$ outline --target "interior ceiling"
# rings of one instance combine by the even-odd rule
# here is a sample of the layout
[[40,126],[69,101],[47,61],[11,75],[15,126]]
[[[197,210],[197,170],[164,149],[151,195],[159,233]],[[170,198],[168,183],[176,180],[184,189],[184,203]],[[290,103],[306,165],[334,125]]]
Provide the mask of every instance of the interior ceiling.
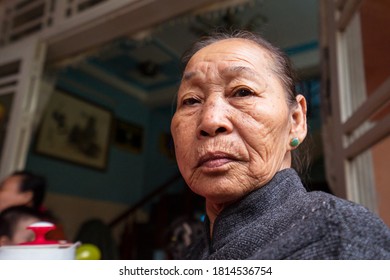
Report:
[[[170,104],[180,78],[179,67],[179,59],[185,49],[200,36],[206,34],[217,27],[234,28],[242,28],[263,33],[265,37],[286,50],[300,49],[301,53],[317,49],[317,10],[316,1],[309,0],[299,1],[299,5],[294,0],[275,0],[251,1],[242,0],[229,2],[234,4],[214,5],[207,10],[199,11],[185,15],[150,29],[131,36],[120,38],[100,48],[92,54],[79,59],[69,67],[114,86],[139,99],[147,105],[156,106]],[[318,64],[318,60],[310,63]]]

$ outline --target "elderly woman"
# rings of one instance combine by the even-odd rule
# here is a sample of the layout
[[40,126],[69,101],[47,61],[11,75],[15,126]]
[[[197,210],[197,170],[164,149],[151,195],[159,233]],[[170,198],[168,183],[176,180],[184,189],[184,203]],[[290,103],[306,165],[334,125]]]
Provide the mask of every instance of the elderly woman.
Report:
[[286,56],[259,36],[246,32],[237,32],[233,34],[217,34],[199,41],[183,58],[185,67],[177,98],[177,108],[172,120],[171,127],[179,169],[191,190],[205,198],[207,215],[204,238],[194,243],[187,258],[193,259],[390,259],[390,230],[380,219],[363,207],[322,192],[306,192],[297,173],[292,167],[296,150],[307,135],[305,98],[296,92],[292,69]]

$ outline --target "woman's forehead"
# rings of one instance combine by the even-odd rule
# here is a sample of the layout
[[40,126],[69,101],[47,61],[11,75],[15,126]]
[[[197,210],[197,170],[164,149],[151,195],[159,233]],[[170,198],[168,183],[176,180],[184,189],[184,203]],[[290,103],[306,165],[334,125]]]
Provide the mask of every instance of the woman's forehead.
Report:
[[261,80],[273,72],[270,72],[270,56],[267,51],[255,43],[251,41],[243,39],[225,39],[207,46],[195,53],[187,65],[182,77],[182,83],[184,83],[201,78],[218,79],[223,77],[227,78],[236,77],[256,78]]
[[[186,76],[194,66],[199,67],[203,64],[212,64],[210,63],[218,64],[223,68],[227,67],[228,68],[235,67],[233,68],[243,67],[239,65],[246,65],[253,68],[269,66],[271,61],[271,57],[267,51],[256,43],[249,40],[236,38],[229,39],[225,39],[211,44],[201,49],[193,55],[186,67],[185,72]],[[207,70],[207,66],[203,65],[202,71]]]
[[267,50],[251,40],[239,38],[230,38],[228,39],[224,39],[210,44],[197,51],[194,56],[201,54],[216,54],[220,53],[224,54],[225,53],[240,54],[245,55],[248,53],[256,53],[262,55],[266,54]]

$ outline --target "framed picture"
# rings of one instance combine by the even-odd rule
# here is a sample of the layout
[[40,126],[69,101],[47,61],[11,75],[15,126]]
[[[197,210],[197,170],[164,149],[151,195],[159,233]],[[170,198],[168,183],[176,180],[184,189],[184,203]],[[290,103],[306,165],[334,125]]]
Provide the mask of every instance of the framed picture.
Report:
[[59,89],[56,89],[53,93],[46,109],[37,138],[35,149],[37,153],[68,161],[97,169],[106,169],[111,130],[112,116],[110,111]]
[[143,143],[144,139],[143,132],[143,128],[140,126],[123,120],[117,119],[115,121],[115,127],[113,135],[113,141],[116,147],[130,152],[137,153],[141,153],[143,148]]

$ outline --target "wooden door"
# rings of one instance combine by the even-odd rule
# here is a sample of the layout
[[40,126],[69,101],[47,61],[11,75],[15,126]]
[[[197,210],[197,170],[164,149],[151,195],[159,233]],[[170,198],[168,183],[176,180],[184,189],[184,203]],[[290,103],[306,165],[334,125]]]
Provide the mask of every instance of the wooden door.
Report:
[[389,206],[390,192],[384,184],[388,185],[390,172],[386,171],[386,165],[390,158],[390,90],[390,58],[389,53],[390,45],[389,20],[390,6],[389,1],[383,0],[374,1],[362,0],[321,0],[322,94],[323,139],[324,143],[327,177],[328,183],[335,194],[362,204],[374,211],[378,212],[386,222],[390,225],[390,210]]

